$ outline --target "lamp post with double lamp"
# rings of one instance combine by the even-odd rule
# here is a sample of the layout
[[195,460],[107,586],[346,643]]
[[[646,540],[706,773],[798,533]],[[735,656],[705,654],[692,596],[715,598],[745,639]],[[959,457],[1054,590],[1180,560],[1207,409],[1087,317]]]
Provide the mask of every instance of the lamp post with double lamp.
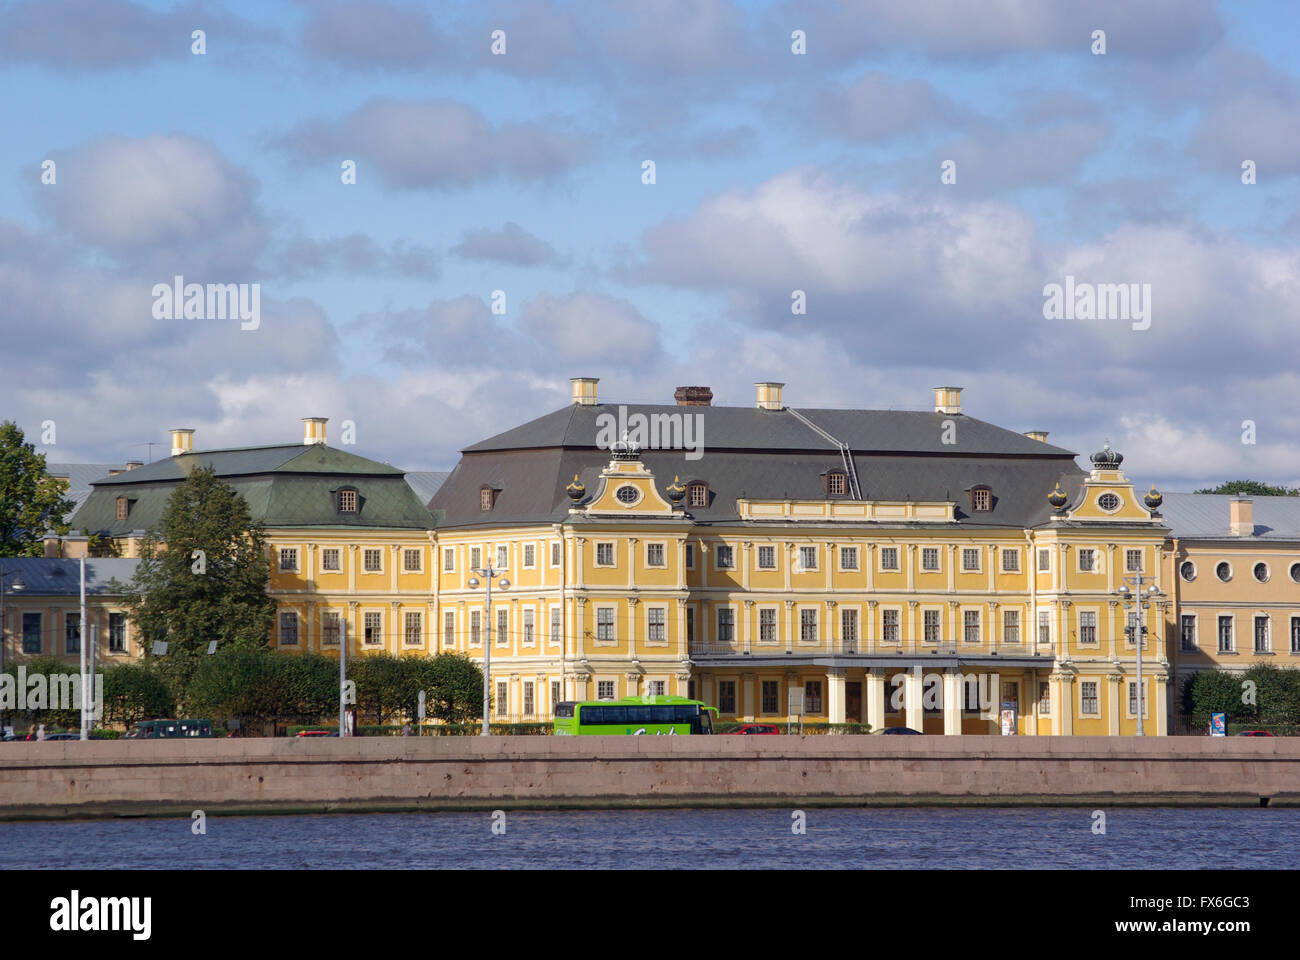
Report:
[[1156,577],[1136,573],[1124,577],[1124,584],[1119,587],[1116,593],[1123,603],[1126,613],[1136,610],[1139,614],[1131,626],[1126,624],[1125,632],[1132,638],[1136,652],[1136,736],[1144,736],[1144,697],[1142,671],[1143,664],[1142,651],[1148,629],[1145,625],[1146,615],[1150,605],[1162,596],[1155,584]]
[[[0,561],[0,674],[4,674],[6,667],[6,655],[8,639],[7,618],[5,607],[5,598],[7,590],[18,593],[25,589],[25,583],[17,569],[5,571],[2,559]],[[3,736],[5,716],[2,700],[0,701],[0,736]],[[7,578],[13,578],[11,583],[6,584]]]
[[[481,736],[490,736],[489,720],[490,716],[490,654],[492,639],[492,597],[493,579],[501,572],[488,564],[481,568],[471,570],[486,580],[486,625],[484,649],[482,727]],[[466,584],[472,589],[476,589],[481,585],[477,577],[471,577]],[[510,586],[509,580],[502,576],[497,585],[504,590]]]

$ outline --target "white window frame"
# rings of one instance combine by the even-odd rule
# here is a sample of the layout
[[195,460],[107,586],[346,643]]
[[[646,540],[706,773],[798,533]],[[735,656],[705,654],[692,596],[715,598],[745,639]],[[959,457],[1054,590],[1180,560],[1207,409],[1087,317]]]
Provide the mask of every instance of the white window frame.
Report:
[[494,544],[495,562],[494,568],[497,570],[509,570],[511,558],[511,544]]
[[[887,546],[881,546],[878,551],[878,572],[899,572],[901,569],[900,548],[896,545],[889,545]],[[893,565],[887,566],[885,562],[887,552],[891,553],[894,559]]]
[[[424,552],[421,547],[402,547],[402,559],[401,572],[405,574],[422,574],[424,571]],[[412,568],[408,566],[408,560],[411,555],[414,555],[416,559],[416,566]]]
[[[442,633],[442,645],[447,648],[454,648],[456,645],[457,631],[457,621],[456,610],[443,610]],[[447,621],[449,617],[451,621],[451,628],[448,632],[447,625]]]
[[[1251,616],[1252,634],[1252,654],[1273,654],[1272,619],[1271,614],[1256,612]],[[1258,624],[1262,619],[1265,623],[1265,647],[1261,649],[1258,642]]]
[[442,572],[455,573],[456,547],[443,547],[443,563]]
[[[472,608],[467,611],[468,619],[466,626],[467,636],[467,648],[482,648],[484,641],[483,615],[485,611],[481,608]],[[474,637],[477,631],[477,639]],[[475,623],[477,619],[477,629]]]
[[[904,637],[903,620],[903,611],[901,606],[889,605],[880,607],[880,632],[881,642],[885,644],[902,644]],[[887,614],[892,614],[896,617],[897,636],[891,640],[888,635]]]
[[562,565],[563,549],[563,541],[552,541],[550,545],[550,567],[557,568]]
[[[647,646],[669,646],[669,609],[667,605],[647,604],[645,616],[645,642]],[[659,613],[662,617],[662,621],[659,625],[662,629],[662,639],[654,639],[651,618],[652,613]]]
[[[1051,644],[1054,639],[1054,622],[1053,611],[1048,607],[1039,607],[1037,614],[1037,622],[1035,626],[1035,638],[1037,644]],[[1047,638],[1045,641],[1042,636],[1044,626],[1047,631]]]
[[[617,682],[614,680],[606,680],[596,679],[597,697],[598,700],[614,700],[617,696]],[[606,695],[605,690],[607,684],[609,691]]]
[[[1020,608],[1012,606],[1002,608],[1002,644],[1019,646],[1023,642],[1022,637],[1023,620]],[[1008,616],[1013,616],[1015,624],[1015,635],[1013,640],[1009,636],[1009,629]]]
[[[418,610],[405,609],[400,611],[401,617],[402,639],[402,645],[406,647],[424,647],[424,611]],[[415,618],[417,638],[413,643],[410,639],[411,617]]]
[[[668,550],[666,541],[648,541],[645,545],[645,566],[650,569],[666,569],[668,565]],[[654,563],[651,558],[651,548],[658,548],[660,555],[660,560]]]
[[1052,549],[1049,547],[1037,547],[1036,573],[1050,573],[1052,568],[1051,561]]
[[536,646],[536,607],[529,605],[521,608],[520,618],[521,624],[521,646],[530,648]]
[[[612,604],[601,604],[596,606],[593,615],[593,625],[595,629],[593,633],[593,643],[597,646],[614,646],[618,645],[617,628],[617,606]],[[602,623],[600,615],[604,612],[608,612],[610,616],[609,624],[611,635],[610,639],[602,639],[600,635]]]
[[548,617],[548,643],[557,646],[561,645],[563,626],[563,611],[561,606],[557,604],[551,606]]
[[[1021,572],[1020,559],[1020,549],[1013,547],[1002,547],[999,551],[1001,558],[1001,572],[1008,574],[1013,573],[1017,574]],[[1009,568],[1007,564],[1009,559],[1013,562]]]
[[[513,618],[510,605],[501,605],[496,608],[496,622],[493,626],[493,647],[509,647],[511,642],[512,622]],[[502,626],[503,617],[505,622],[503,630]]]
[[[736,569],[735,549],[734,545],[724,542],[718,542],[714,546],[712,551],[715,571],[732,571]],[[729,561],[726,564],[722,563],[724,552]]]
[[[978,547],[961,547],[961,557],[960,572],[964,574],[978,574],[983,572],[982,567],[982,549]],[[974,558],[974,566],[968,566],[967,560],[973,556]]]
[[[593,566],[598,568],[609,569],[617,567],[617,550],[616,541],[612,540],[602,540],[593,542]],[[599,559],[602,547],[608,547],[611,560],[607,562],[603,562]]]
[[[282,546],[277,548],[278,554],[278,572],[284,572],[297,573],[301,572],[300,567],[300,549],[297,547]],[[290,565],[285,564],[286,555],[292,555],[294,562]]]
[[[778,569],[777,558],[777,549],[775,545],[771,544],[760,544],[755,552],[755,569],[759,570],[772,571]],[[771,565],[764,565],[762,559],[764,555],[764,551],[767,551],[771,558]]]
[[[756,643],[766,646],[779,644],[780,640],[780,607],[771,605],[758,606],[758,626]],[[772,616],[772,639],[764,639],[762,635],[763,629],[763,612],[770,612]]]
[[[1235,613],[1220,611],[1216,616],[1216,653],[1236,654],[1237,650],[1235,622]],[[1222,629],[1225,618],[1228,622],[1230,646],[1225,649],[1222,644]]]
[[[942,642],[943,620],[943,608],[938,606],[921,607],[921,643],[936,644]],[[936,635],[933,640],[927,639],[926,634],[926,616],[931,613],[937,614]]]
[[[342,547],[330,546],[323,546],[319,548],[320,562],[320,574],[340,574],[344,572],[343,563],[343,559],[344,552]],[[330,553],[335,553],[339,565],[335,568],[326,567],[326,555]]]
[[[821,640],[820,633],[820,608],[812,605],[800,605],[796,607],[798,627],[798,643],[807,646],[814,646],[820,644]],[[810,613],[814,635],[813,639],[808,640],[804,638],[804,632],[805,622],[804,613]]]
[[[361,613],[361,642],[364,647],[383,647],[386,643],[386,620],[385,613],[382,609],[362,608]],[[369,628],[366,620],[378,615],[378,622],[379,640],[370,640],[367,635]]]
[[[301,646],[300,618],[297,611],[291,610],[280,610],[278,618],[278,644],[288,646]],[[290,642],[285,639],[285,626],[286,618],[290,618],[293,625],[293,638]]]
[[[1101,682],[1097,680],[1079,680],[1078,685],[1078,712],[1080,717],[1096,718],[1102,716],[1102,697]],[[1084,689],[1088,684],[1094,688],[1094,698],[1097,708],[1093,711],[1085,711],[1084,704],[1085,700]]]
[[[921,547],[921,563],[920,572],[925,573],[942,573],[942,557],[943,551],[938,547]],[[926,553],[933,553],[935,560],[935,564],[932,568],[926,566]]]
[[537,565],[536,560],[536,543],[525,543],[521,545],[521,565],[523,569],[535,569]]
[[[385,573],[384,564],[384,547],[366,546],[361,547],[361,569],[359,572],[364,575],[382,575]],[[366,566],[367,555],[372,553],[377,554],[379,563],[378,569],[372,570]]]
[[[1102,618],[1100,609],[1095,607],[1078,607],[1076,611],[1076,625],[1079,647],[1100,648],[1100,626]],[[1090,615],[1093,619],[1092,627],[1093,631],[1093,639],[1089,641],[1084,641],[1084,615]]]
[[[1125,566],[1124,568],[1126,573],[1139,573],[1144,570],[1145,552],[1142,548],[1125,548]],[[1134,557],[1136,555],[1137,567],[1131,565]]]
[[[1087,547],[1076,547],[1074,551],[1076,562],[1076,573],[1096,574],[1102,572],[1099,568],[1098,559],[1100,555],[1100,550],[1094,546]],[[1085,568],[1083,564],[1083,558],[1085,553],[1089,554],[1092,558],[1091,566]]]
[[[1199,628],[1198,615],[1194,613],[1180,613],[1178,626],[1179,634],[1179,652],[1199,652]],[[1183,620],[1191,620],[1191,645],[1187,644],[1184,639]]]
[[[1125,715],[1127,719],[1136,719],[1136,708],[1137,681],[1125,679]],[[1149,677],[1144,676],[1142,680],[1141,699],[1143,720],[1150,719],[1151,704],[1150,685]]]
[[[978,607],[962,607],[961,611],[962,617],[960,642],[964,645],[975,646],[983,644],[983,610]],[[978,640],[972,641],[968,639],[968,627],[972,625],[967,621],[970,614],[974,614],[975,618],[974,626],[978,636]]]
[[[860,572],[859,552],[859,548],[855,545],[842,545],[838,548],[840,568],[840,572]],[[851,558],[851,565],[845,565],[846,556]]]
[[[740,632],[736,604],[715,604],[714,629],[715,627],[714,638],[718,644],[728,643],[734,645],[740,642]],[[724,640],[722,634],[722,617],[724,613],[729,613],[731,617],[730,627],[731,631],[730,639]]]

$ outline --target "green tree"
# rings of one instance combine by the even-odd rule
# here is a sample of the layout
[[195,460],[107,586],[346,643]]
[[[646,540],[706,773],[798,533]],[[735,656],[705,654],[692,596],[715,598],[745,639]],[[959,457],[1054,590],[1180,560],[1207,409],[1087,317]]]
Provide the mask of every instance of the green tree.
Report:
[[413,681],[415,672],[412,668],[413,658],[400,658],[387,653],[378,653],[359,657],[348,662],[348,678],[356,682],[358,720],[386,724],[402,715],[413,699]]
[[1218,487],[1201,489],[1194,492],[1201,494],[1221,494],[1251,496],[1300,496],[1300,488],[1288,488],[1281,486],[1275,486],[1252,480],[1234,480],[1222,483]]
[[483,676],[482,669],[465,655],[457,653],[440,653],[427,662],[432,687],[426,689],[426,712],[429,717],[451,723],[459,723],[482,719],[482,705]]
[[74,507],[72,501],[65,497],[62,484],[47,473],[45,455],[36,453],[34,445],[27,443],[22,430],[12,421],[2,421],[0,425],[0,556],[16,556],[37,557],[43,555],[43,537],[49,529],[64,535],[68,529],[63,517]]
[[175,715],[175,701],[167,684],[157,673],[140,664],[126,663],[108,666],[104,670],[104,707],[103,722],[129,725],[141,720],[164,718]]
[[[158,526],[148,532],[141,547],[141,558],[124,600],[145,644],[146,665],[156,666],[181,704],[193,674],[214,640],[220,649],[230,645],[260,649],[267,647],[276,605],[267,592],[270,566],[263,528],[252,521],[248,505],[241,496],[210,469],[195,469],[170,496]],[[166,654],[155,659],[151,644],[161,639],[168,643]]]

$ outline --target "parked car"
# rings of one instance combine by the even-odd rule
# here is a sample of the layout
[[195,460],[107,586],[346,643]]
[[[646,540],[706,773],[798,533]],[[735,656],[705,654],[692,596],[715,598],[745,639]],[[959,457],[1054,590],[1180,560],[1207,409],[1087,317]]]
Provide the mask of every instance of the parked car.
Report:
[[1243,730],[1245,731],[1240,731],[1235,734],[1237,736],[1273,737],[1275,735],[1269,731],[1257,730]]
[[779,725],[763,723],[746,723],[739,728],[729,733],[735,735],[780,735]]
[[337,731],[316,730],[302,730],[297,733],[297,737],[338,737]]
[[921,732],[907,727],[889,727],[876,732],[880,735],[921,735]]
[[81,738],[79,733],[55,733],[57,734],[48,735],[44,740],[51,741],[56,740],[60,741],[75,740],[80,740]]

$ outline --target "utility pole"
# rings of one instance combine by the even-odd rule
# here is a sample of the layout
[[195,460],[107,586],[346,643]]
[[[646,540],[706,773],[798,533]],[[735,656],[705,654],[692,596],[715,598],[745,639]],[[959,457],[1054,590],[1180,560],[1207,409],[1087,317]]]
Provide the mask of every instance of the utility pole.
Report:
[[[489,563],[480,569],[475,569],[471,571],[484,577],[486,581],[486,617],[487,621],[485,634],[483,680],[483,711],[481,736],[490,736],[490,710],[491,694],[490,663],[492,636],[492,581],[500,572]],[[471,577],[468,582],[468,586],[475,590],[479,585],[478,577]],[[501,578],[499,585],[502,589],[507,589],[510,585],[509,579]]]

